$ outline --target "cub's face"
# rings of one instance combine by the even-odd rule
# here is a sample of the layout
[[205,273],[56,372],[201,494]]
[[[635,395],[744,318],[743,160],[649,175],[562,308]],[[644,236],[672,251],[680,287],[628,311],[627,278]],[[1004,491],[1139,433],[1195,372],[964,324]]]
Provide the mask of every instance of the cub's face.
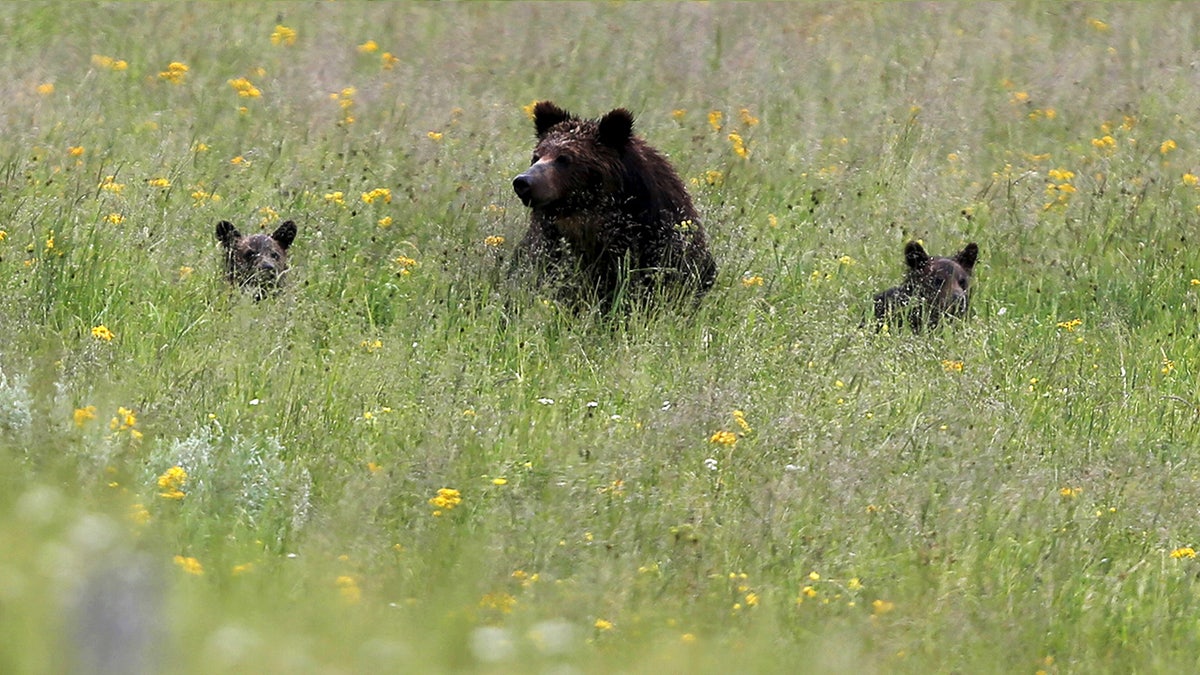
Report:
[[253,290],[257,299],[262,299],[268,292],[279,288],[287,269],[287,251],[295,237],[297,231],[294,221],[283,222],[271,235],[263,234],[242,235],[229,221],[221,221],[216,227],[216,236],[225,250],[225,265],[227,278],[237,286]]
[[931,313],[931,320],[936,321],[936,315],[963,316],[969,308],[970,287],[973,268],[978,256],[978,246],[972,242],[952,257],[930,257],[919,243],[910,241],[905,251],[906,262],[909,267],[909,278],[915,292],[924,302]]

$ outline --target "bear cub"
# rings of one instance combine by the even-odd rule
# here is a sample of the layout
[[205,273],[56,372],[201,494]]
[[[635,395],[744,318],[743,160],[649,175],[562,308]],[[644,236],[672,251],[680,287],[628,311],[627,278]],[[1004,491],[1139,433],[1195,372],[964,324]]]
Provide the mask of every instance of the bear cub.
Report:
[[293,220],[284,221],[272,234],[258,234],[242,235],[234,225],[227,221],[220,221],[216,227],[216,237],[221,243],[225,251],[225,270],[228,281],[234,285],[253,294],[255,300],[261,300],[280,289],[287,270],[287,252],[297,233],[297,228]]
[[911,241],[905,246],[904,256],[908,269],[904,282],[875,296],[874,309],[878,331],[886,322],[890,325],[908,323],[914,333],[926,327],[935,328],[944,317],[962,318],[969,310],[970,287],[974,266],[978,257],[978,246],[974,243],[967,244],[962,250],[950,257],[931,257],[917,241]]
[[518,267],[532,267],[539,281],[552,279],[560,283],[564,296],[578,305],[594,303],[604,312],[624,300],[646,301],[660,294],[698,299],[713,286],[717,268],[709,249],[699,216],[684,185],[666,158],[633,133],[633,115],[619,107],[594,120],[579,118],[546,100],[535,104],[533,118],[537,140],[530,167],[511,182],[516,195],[530,211],[529,229],[515,251]]

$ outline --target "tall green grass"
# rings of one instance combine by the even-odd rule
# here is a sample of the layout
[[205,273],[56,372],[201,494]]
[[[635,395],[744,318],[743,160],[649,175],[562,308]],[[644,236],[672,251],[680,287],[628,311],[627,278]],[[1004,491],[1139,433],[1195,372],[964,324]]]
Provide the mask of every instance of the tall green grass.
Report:
[[[0,151],[0,633],[0,672],[177,670],[201,672],[464,671],[1159,671],[1197,666],[1198,423],[1197,155],[1194,12],[1183,4],[436,3],[168,4],[38,2],[2,5]],[[722,273],[699,309],[599,318],[558,306],[551,292],[511,282],[504,270],[527,219],[509,184],[527,162],[534,132],[522,107],[544,98],[591,117],[621,105],[635,111],[638,132],[671,158],[702,212]],[[920,337],[861,328],[873,293],[900,281],[903,243],[915,237],[937,255],[976,240],[982,248],[970,320]],[[291,217],[299,224],[288,289],[258,304],[224,286],[214,225],[225,218],[252,232]],[[245,77],[262,95],[242,98],[230,81]],[[173,61],[188,66],[180,83],[161,76]],[[736,156],[729,133],[742,136],[751,155]]]

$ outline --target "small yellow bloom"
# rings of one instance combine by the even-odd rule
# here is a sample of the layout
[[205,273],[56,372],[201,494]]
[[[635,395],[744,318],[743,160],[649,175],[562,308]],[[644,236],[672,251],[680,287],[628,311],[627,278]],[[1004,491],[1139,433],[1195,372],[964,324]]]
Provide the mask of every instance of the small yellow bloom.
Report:
[[754,126],[759,123],[759,119],[751,114],[748,108],[742,108],[739,112],[741,123],[747,126]]
[[72,146],[68,148],[68,155],[72,157],[78,157],[83,155],[86,149],[82,146]]
[[710,443],[733,447],[737,442],[737,436],[732,432],[723,430],[719,430],[712,434],[709,439]]
[[434,141],[441,141],[444,135],[443,133],[434,131],[429,131],[427,134],[428,138]]
[[147,180],[147,184],[151,187],[162,188],[169,188],[171,184],[170,180],[164,177],[160,177]]
[[91,333],[94,338],[108,342],[112,340],[115,336],[113,332],[103,324],[91,328]]
[[1069,332],[1073,332],[1083,324],[1082,319],[1076,318],[1068,321],[1058,322],[1056,326]]
[[704,177],[704,181],[711,186],[719,186],[723,184],[724,180],[724,174],[718,170],[710,170],[705,172]]
[[357,603],[361,600],[362,592],[355,578],[347,575],[342,575],[335,578],[335,585],[339,588],[339,593],[344,601],[351,604]]
[[850,590],[858,590],[862,588],[862,584],[859,578],[855,577],[850,579],[847,583],[847,588]]
[[777,228],[779,223],[778,219],[776,215],[770,212],[767,217],[769,227],[773,228]]
[[391,53],[389,52],[385,52],[380,55],[381,67],[385,70],[391,70],[398,63],[400,59]]
[[594,627],[598,630],[603,631],[609,631],[613,629],[614,625],[612,622],[602,618],[597,618],[594,623]]
[[764,278],[760,275],[751,275],[747,274],[742,277],[741,282],[744,287],[749,287],[762,286],[764,283]]
[[1177,147],[1176,143],[1173,139],[1169,139],[1162,142],[1159,149],[1160,153],[1164,155],[1176,149]]
[[1162,365],[1160,371],[1163,375],[1167,375],[1175,370],[1175,365],[1174,361],[1164,357],[1162,360]]
[[821,577],[820,576],[816,571],[812,571],[808,576],[809,579],[813,581],[819,581]]
[[378,226],[382,228],[386,228],[391,226],[393,224],[393,220],[391,216],[384,216],[377,221]]
[[165,70],[160,72],[157,77],[177,85],[183,83],[189,70],[188,66],[181,62],[170,62]]
[[497,486],[503,486],[508,483],[507,479],[503,477],[497,477],[492,479],[492,483]]
[[1059,491],[1060,496],[1066,499],[1073,499],[1078,497],[1083,491],[1081,487],[1064,486]]
[[1095,18],[1089,18],[1088,23],[1091,28],[1099,32],[1107,32],[1109,29],[1109,25],[1105,22],[1099,19]]
[[126,186],[120,183],[115,182],[115,176],[109,175],[104,178],[98,186],[101,190],[115,194],[120,194]]
[[672,118],[677,121],[682,121],[686,114],[686,109],[674,109],[671,113]]
[[1190,173],[1185,173],[1182,177],[1182,181],[1184,185],[1190,186],[1194,187],[1200,184],[1200,178],[1194,174]]
[[895,608],[894,603],[879,599],[872,602],[873,614],[877,616],[892,612]]
[[204,570],[202,565],[195,557],[185,557],[177,554],[174,558],[174,563],[182,569],[186,573],[199,576],[204,574]]
[[696,635],[689,633],[685,633],[681,635],[680,640],[685,644],[691,644],[696,643],[697,639]]
[[494,235],[485,237],[484,242],[485,246],[492,247],[499,247],[503,245],[505,241],[505,237],[498,235]]
[[742,136],[736,132],[731,132],[728,136],[729,141],[731,142],[734,153],[742,159],[746,159],[749,157],[750,153],[744,142]]
[[180,281],[187,280],[194,273],[194,269],[189,266],[181,266],[178,271],[178,276]]
[[1029,102],[1030,96],[1026,91],[1018,91],[1011,94],[1010,99],[1010,103],[1017,104],[1024,104]]
[[367,54],[376,52],[379,48],[377,43],[373,40],[368,39],[365,43],[361,44],[356,47],[357,51],[361,53]]
[[89,405],[82,408],[75,409],[73,415],[74,423],[76,427],[82,427],[86,422],[96,418],[96,407],[93,405]]
[[385,203],[391,203],[392,199],[390,189],[386,188],[377,188],[367,192],[360,193],[362,201],[368,204],[372,204],[376,201],[381,200]]
[[53,83],[44,83],[37,86],[36,90],[38,94],[44,96],[48,96],[54,93],[55,87]]
[[187,482],[188,476],[185,470],[179,466],[173,466],[157,478],[157,484],[160,490],[159,496],[166,499],[177,500],[181,500],[186,496],[182,489]]
[[723,113],[717,110],[713,110],[708,113],[707,117],[708,123],[713,130],[713,131],[718,133],[721,131],[723,124]]
[[817,597],[818,593],[814,587],[810,586],[804,586],[801,590],[802,596],[810,598]]
[[112,212],[105,216],[104,221],[111,224],[121,224],[124,220],[124,216],[119,213]]
[[964,362],[957,360],[942,360],[941,364],[946,372],[962,372],[964,367]]
[[344,195],[342,191],[337,191],[333,192],[327,193],[323,197],[326,202],[342,206],[345,206]]
[[91,58],[91,63],[98,68],[106,69],[116,71],[122,71],[127,69],[128,65],[126,61],[103,55],[93,55]]
[[281,25],[277,25],[271,35],[270,40],[273,45],[292,46],[296,43],[297,34],[294,29]]
[[1176,559],[1191,558],[1195,558],[1197,554],[1195,550],[1191,547],[1182,547],[1174,550],[1170,553],[1170,557]]
[[128,517],[136,524],[143,525],[151,519],[151,515],[148,509],[141,503],[136,503],[130,506],[128,513]]
[[253,571],[254,567],[254,563],[246,563],[233,566],[231,570],[233,576],[239,576]]
[[428,502],[439,510],[449,511],[461,504],[462,500],[461,494],[458,490],[449,488],[440,488],[435,497],[429,498]]
[[256,98],[261,97],[261,91],[256,87],[245,77],[235,78],[227,81],[230,86],[236,91],[239,97],[250,98]]

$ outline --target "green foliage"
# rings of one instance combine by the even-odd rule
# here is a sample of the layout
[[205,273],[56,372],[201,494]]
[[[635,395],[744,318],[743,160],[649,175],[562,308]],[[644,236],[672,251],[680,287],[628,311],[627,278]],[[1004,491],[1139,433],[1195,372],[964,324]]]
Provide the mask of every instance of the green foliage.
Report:
[[[1200,443],[1199,254],[1191,239],[1200,201],[1193,55],[1200,35],[1191,14],[1167,4],[882,4],[434,3],[174,4],[42,2],[1,4],[5,144],[0,153],[0,318],[0,673],[72,669],[270,672],[446,670],[1067,672],[1196,668],[1198,480],[1191,456]],[[699,206],[723,272],[698,309],[597,317],[556,305],[553,293],[508,278],[508,259],[527,222],[509,181],[526,165],[534,134],[522,107],[545,97],[589,117],[621,105],[635,111],[637,131],[671,158]],[[872,294],[901,280],[903,243],[914,237],[935,255],[980,243],[971,319],[924,336],[878,332],[866,321]],[[259,304],[224,285],[214,227],[223,218],[252,233],[293,218],[299,226],[287,289]]]

